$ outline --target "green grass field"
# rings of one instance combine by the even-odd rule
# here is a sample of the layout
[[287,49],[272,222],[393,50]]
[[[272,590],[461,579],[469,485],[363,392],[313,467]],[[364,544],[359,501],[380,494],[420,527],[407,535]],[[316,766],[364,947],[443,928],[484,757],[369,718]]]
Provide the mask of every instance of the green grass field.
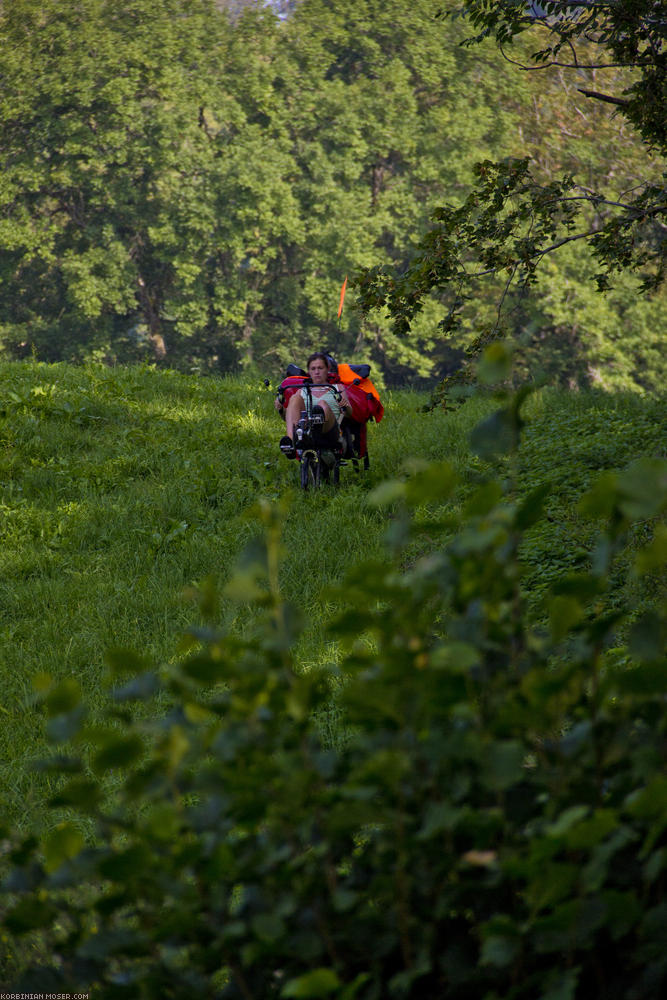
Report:
[[[341,486],[306,495],[297,490],[297,468],[277,451],[283,428],[273,409],[271,391],[241,378],[201,378],[140,367],[119,369],[21,363],[0,365],[0,779],[3,813],[21,827],[39,826],[47,779],[30,766],[47,750],[41,719],[31,703],[35,676],[77,677],[92,708],[105,696],[105,652],[112,646],[132,647],[160,665],[176,659],[181,635],[202,614],[193,595],[204,580],[214,581],[221,596],[215,618],[227,629],[243,631],[252,612],[224,598],[224,586],[241,550],[261,530],[253,509],[260,496],[286,504],[281,585],[286,598],[301,608],[310,624],[296,652],[304,670],[337,655],[325,638],[323,624],[334,609],[328,587],[341,581],[349,564],[381,555],[392,512],[368,504],[368,493],[387,478],[409,474],[410,461],[449,460],[458,472],[459,486],[451,505],[458,510],[489,472],[489,464],[471,453],[468,433],[495,406],[490,399],[472,399],[455,412],[418,413],[426,398],[406,391],[385,393],[385,421],[369,427],[370,472],[358,475],[350,466],[341,472]],[[527,585],[538,615],[540,590],[554,573],[587,560],[590,529],[576,513],[576,501],[599,472],[623,467],[639,456],[664,454],[665,428],[664,401],[657,399],[567,394],[541,390],[526,405],[527,427],[517,460],[499,463],[520,492],[550,480],[549,518],[526,544]],[[619,577],[619,591],[633,584]]]

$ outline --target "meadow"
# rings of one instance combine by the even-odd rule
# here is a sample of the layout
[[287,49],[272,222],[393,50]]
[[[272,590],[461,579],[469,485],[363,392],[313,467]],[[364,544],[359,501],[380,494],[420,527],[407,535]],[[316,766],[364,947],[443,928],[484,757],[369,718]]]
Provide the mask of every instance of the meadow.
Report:
[[[427,396],[405,390],[384,393],[385,420],[369,428],[370,471],[357,474],[350,465],[342,471],[340,486],[308,495],[297,490],[297,469],[277,452],[281,426],[272,406],[272,394],[259,380],[187,376],[150,367],[67,366],[25,362],[0,365],[0,792],[4,816],[21,830],[40,828],[49,779],[31,767],[47,750],[43,720],[33,703],[40,677],[77,678],[93,711],[106,699],[106,652],[117,647],[133,649],[153,663],[168,665],[180,656],[183,632],[203,620],[198,596],[204,590],[216,596],[207,615],[229,632],[243,635],[255,611],[225,597],[225,586],[241,552],[261,531],[254,508],[262,496],[284,508],[281,591],[310,622],[295,651],[300,669],[309,670],[338,656],[323,626],[337,609],[333,589],[356,563],[380,561],[398,526],[392,507],[368,502],[383,481],[408,477],[424,462],[447,461],[454,467],[458,484],[446,506],[457,517],[491,472],[509,478],[520,495],[549,482],[548,516],[524,542],[525,586],[536,618],[543,613],[539,597],[554,577],[585,564],[594,530],[577,513],[577,499],[604,470],[621,469],[639,457],[664,455],[665,419],[662,399],[539,389],[526,403],[523,442],[515,459],[480,457],[470,448],[470,431],[495,408],[491,397],[472,398],[456,410],[421,413]],[[620,599],[640,584],[620,568],[615,583]],[[639,588],[630,596],[639,611],[647,596]],[[425,504],[422,522],[436,514]],[[642,527],[630,545],[642,545]]]

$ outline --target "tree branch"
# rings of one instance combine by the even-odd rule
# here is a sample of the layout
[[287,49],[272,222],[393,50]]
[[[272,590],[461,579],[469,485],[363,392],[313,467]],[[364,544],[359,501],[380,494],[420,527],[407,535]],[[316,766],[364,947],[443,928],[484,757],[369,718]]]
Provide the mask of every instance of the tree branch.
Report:
[[[539,66],[530,66],[518,59],[514,59],[510,56],[508,56],[503,45],[499,44],[500,53],[504,60],[513,66],[517,66],[527,73],[538,73],[543,70],[548,69],[552,69],[555,65],[561,69],[626,69],[630,66],[637,66],[642,64],[640,62],[604,63],[580,63],[577,59],[576,51],[574,54],[574,62],[561,62],[557,59],[551,59],[547,62],[543,63]],[[568,43],[572,49],[572,43],[567,39]]]
[[[568,243],[587,238],[596,234],[597,230],[591,229],[587,231],[565,237],[559,240],[547,247],[538,249],[534,253],[530,255],[530,259],[540,258]],[[498,272],[498,267],[493,267],[484,271],[472,273],[469,277],[474,278],[484,277]],[[517,265],[513,265],[515,269]]]
[[577,90],[585,96],[626,108],[630,105],[630,101],[603,94],[599,92],[590,90],[583,88],[577,88]]
[[537,65],[528,65],[520,60],[514,59],[508,56],[502,45],[499,45],[500,50],[503,57],[507,62],[527,72],[537,72],[549,69],[555,67],[561,68],[582,70],[615,69],[622,69],[641,64],[635,62],[591,63],[579,63],[576,59],[576,53],[574,62],[562,62],[558,60],[553,60]]

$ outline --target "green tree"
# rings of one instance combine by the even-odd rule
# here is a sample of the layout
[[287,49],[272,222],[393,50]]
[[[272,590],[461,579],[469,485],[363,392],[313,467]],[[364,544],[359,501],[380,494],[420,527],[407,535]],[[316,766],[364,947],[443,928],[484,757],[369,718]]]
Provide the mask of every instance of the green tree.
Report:
[[3,221],[2,225],[4,309],[1,327],[5,344],[49,358],[80,356],[93,349],[127,350],[129,335],[174,362],[209,360],[228,368],[236,362],[281,364],[324,340],[337,349],[367,351],[386,364],[422,364],[423,344],[406,345],[375,323],[363,329],[348,304],[341,331],[333,321],[343,275],[381,255],[396,264],[407,259],[424,225],[424,206],[468,181],[474,148],[494,148],[501,122],[489,109],[475,59],[447,44],[448,27],[437,20],[435,0],[421,0],[406,20],[398,3],[388,8],[370,2],[329,7],[313,0],[298,5],[283,19],[259,4],[217,5],[198,0],[176,0],[150,9],[109,0],[88,0],[80,6],[22,0],[2,12]]
[[77,333],[104,346],[120,331],[146,337],[157,357],[165,356],[170,335],[187,335],[207,321],[208,302],[200,291],[208,277],[206,266],[216,237],[217,220],[209,190],[216,152],[206,126],[212,117],[224,124],[226,137],[231,136],[242,118],[234,102],[218,89],[212,98],[224,21],[205,0],[168,0],[158,5],[142,1],[86,0],[75,5],[59,0],[19,0],[0,9],[1,148],[2,169],[0,239],[2,244],[3,330],[49,357],[63,355],[61,340]]
[[[546,43],[533,57],[533,66],[539,68],[533,102],[536,109],[542,103],[542,116],[526,114],[525,145],[508,144],[506,160],[478,164],[476,185],[467,198],[440,208],[434,215],[435,222],[409,266],[400,274],[378,266],[360,277],[361,303],[367,311],[387,307],[400,332],[407,332],[433,292],[448,304],[445,331],[470,330],[474,321],[483,340],[513,329],[515,311],[532,313],[529,324],[553,327],[555,318],[545,314],[538,266],[562,247],[585,242],[599,263],[593,275],[600,290],[608,289],[613,274],[626,270],[639,271],[646,296],[660,286],[664,272],[665,232],[665,186],[659,176],[659,164],[645,154],[665,155],[663,103],[655,96],[664,93],[664,61],[661,54],[667,22],[661,3],[580,4],[554,3],[534,6],[479,2],[448,8],[449,15],[464,15],[480,32],[475,43],[493,34],[505,54],[513,43],[513,60],[525,67],[529,51],[524,32]],[[627,136],[620,135],[624,162],[618,163],[618,150],[605,151],[605,130],[599,133],[599,109],[612,107],[633,127],[646,148],[642,165]],[[584,145],[590,152],[582,158],[569,152],[562,119],[554,127],[553,116],[573,113],[588,121]],[[570,105],[543,101],[545,91],[563,85]],[[646,309],[664,315],[664,299],[655,297]],[[600,91],[604,83],[621,89],[620,95]],[[660,323],[649,351],[659,349]],[[583,256],[579,256],[578,271],[591,271]],[[581,102],[597,107],[596,112],[580,111]],[[575,83],[562,74],[573,70]],[[625,375],[632,376],[632,360]],[[531,289],[540,289],[531,301]],[[479,300],[488,304],[479,312]],[[490,284],[486,294],[479,289]]]
[[295,342],[303,349],[324,336],[331,347],[375,360],[385,369],[413,367],[426,372],[433,343],[428,325],[409,343],[399,338],[375,316],[364,322],[349,298],[339,330],[335,315],[339,289],[344,275],[379,258],[401,267],[410,257],[424,229],[429,205],[436,205],[446,192],[463,189],[470,179],[473,162],[480,152],[495,150],[503,131],[504,117],[493,105],[495,74],[453,43],[459,30],[437,20],[438,2],[421,0],[412,6],[409,17],[400,3],[348,2],[332,5],[316,0],[304,0],[283,24],[283,63],[277,68],[276,85],[286,96],[286,124],[292,139],[296,165],[295,188],[303,220],[303,241],[284,250],[288,273],[279,275],[273,294],[295,304],[294,329],[284,346],[293,351]]
[[[539,188],[542,219],[516,251],[528,259],[555,230],[548,221],[561,169],[586,176],[587,191],[559,188],[563,197],[590,198],[590,174],[601,172],[617,185],[616,202],[642,172],[636,143],[624,136],[622,170],[608,151],[620,140],[610,127],[600,135],[601,111],[578,132],[576,146],[564,131],[565,101],[557,83],[542,87],[537,100],[517,68],[494,59],[493,43],[464,48],[466,21],[439,19],[437,0],[417,0],[407,16],[401,3],[306,1],[283,5],[177,0],[151,7],[147,1],[89,0],[74,6],[61,0],[18,0],[0,11],[0,123],[0,248],[0,341],[13,357],[33,350],[43,359],[80,358],[96,353],[121,358],[150,354],[184,367],[232,369],[238,362],[275,369],[321,345],[361,360],[371,360],[393,380],[446,367],[470,338],[496,324],[497,305],[489,292],[469,284],[468,261],[455,255],[478,237],[494,241],[494,226],[531,225],[509,202]],[[520,281],[510,282],[504,301],[515,309],[514,326],[529,341],[525,364],[545,347],[538,337],[547,329],[564,330],[549,364],[569,345],[603,343],[606,318],[589,308],[586,332],[568,327],[553,296],[527,296]],[[342,278],[375,264],[412,282],[414,308],[386,287],[393,311],[409,317],[409,338],[382,315],[382,294],[362,294],[363,316],[349,294],[340,325],[335,317]],[[493,161],[503,149],[518,157],[534,154],[537,167],[500,192],[506,210],[479,215],[479,204],[465,202],[479,157]],[[446,199],[469,206],[455,222],[457,244],[434,249],[436,266],[430,266],[428,215]],[[516,279],[522,266],[506,257],[483,264],[500,298],[504,292],[498,272],[507,265]],[[561,256],[556,279],[577,283],[586,266],[568,253]],[[568,365],[596,369],[607,348],[568,355]],[[449,346],[438,328],[451,306],[463,334]],[[656,330],[657,298],[636,319],[637,329]],[[600,232],[608,207],[596,202],[592,224]],[[620,302],[609,315],[613,327],[627,311]],[[489,197],[498,193],[492,169],[486,167]],[[621,381],[635,377],[622,367]],[[588,101],[604,112],[610,105]]]

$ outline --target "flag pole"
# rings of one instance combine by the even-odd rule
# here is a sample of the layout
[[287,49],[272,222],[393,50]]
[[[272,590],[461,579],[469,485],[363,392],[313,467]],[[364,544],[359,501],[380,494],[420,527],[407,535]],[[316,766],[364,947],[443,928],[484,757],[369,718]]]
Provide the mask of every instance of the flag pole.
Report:
[[336,351],[338,355],[340,345],[341,327],[341,318],[344,302],[348,278],[346,274],[341,288],[339,305],[337,315],[337,338]]

